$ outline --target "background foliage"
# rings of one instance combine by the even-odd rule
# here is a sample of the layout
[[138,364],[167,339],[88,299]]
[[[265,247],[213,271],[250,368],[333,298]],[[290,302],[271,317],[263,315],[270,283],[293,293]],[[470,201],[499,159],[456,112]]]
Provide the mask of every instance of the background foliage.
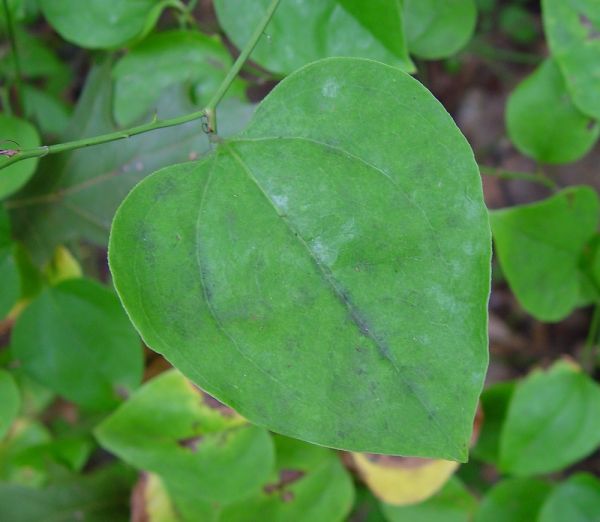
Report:
[[[595,0],[322,0],[282,0],[217,110],[217,136],[205,134],[212,118],[201,117],[273,4],[270,0],[4,0],[1,7],[0,222],[0,521],[56,520],[181,522],[214,521],[450,521],[571,522],[600,520],[600,394],[597,350],[600,332],[600,245],[597,171],[600,106],[600,7]],[[94,147],[67,147],[62,153],[37,147],[110,134],[116,139]],[[195,113],[186,123],[130,136],[128,128]],[[490,223],[495,249],[488,323]],[[32,158],[14,162],[25,150]]]

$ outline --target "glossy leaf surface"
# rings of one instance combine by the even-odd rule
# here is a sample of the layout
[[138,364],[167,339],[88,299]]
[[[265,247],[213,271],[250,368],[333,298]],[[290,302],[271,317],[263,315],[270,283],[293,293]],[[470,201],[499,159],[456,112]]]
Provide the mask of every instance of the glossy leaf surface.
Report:
[[24,371],[36,380],[72,401],[88,408],[99,409],[114,407],[122,397],[138,386],[141,379],[143,361],[140,342],[113,292],[91,280],[79,279],[70,279],[44,291],[25,309],[15,324],[12,335],[12,350]]
[[382,503],[382,509],[387,521],[394,522],[471,522],[476,508],[476,500],[458,479],[452,477],[438,493],[423,502],[407,506],[395,506]]
[[477,9],[474,0],[403,0],[407,43],[410,53],[425,59],[440,59],[453,55],[467,44],[472,35],[475,28],[477,16]]
[[557,321],[568,315],[582,300],[584,277],[579,268],[585,245],[593,238],[598,226],[600,204],[596,193],[591,187],[569,187],[545,200],[535,203],[491,212],[491,221],[496,249],[503,271],[510,285],[523,307],[538,319],[545,321]]
[[600,444],[600,387],[585,374],[570,363],[558,362],[548,371],[535,371],[517,386],[511,401],[501,437],[500,468],[514,475],[532,475],[552,472],[574,463],[595,450]]
[[559,64],[572,97],[575,104],[580,110],[600,121],[600,40],[598,36],[600,29],[600,12],[598,0],[543,0],[543,17],[545,33],[553,56]]
[[400,70],[360,59],[329,59],[312,65],[285,79],[261,105],[246,133],[221,144],[214,154],[201,162],[168,168],[147,179],[130,194],[114,220],[110,248],[110,261],[115,285],[133,321],[149,346],[161,353],[196,383],[255,423],[290,436],[333,447],[374,452],[465,460],[477,401],[487,362],[486,314],[490,254],[489,231],[478,172],[470,148],[445,110],[419,83]]
[[208,399],[184,377],[176,371],[170,371],[154,379],[141,388],[123,405],[97,428],[95,433],[103,447],[140,469],[158,473],[165,482],[167,488],[177,495],[199,500],[229,503],[259,491],[261,485],[272,471],[274,464],[274,452],[270,436],[264,429],[251,425],[236,414],[211,407]]
[[510,96],[507,107],[507,124],[509,136],[521,152],[543,163],[566,163],[574,161],[584,155],[592,148],[600,133],[600,126],[589,117],[579,111],[572,102],[563,77],[556,63],[551,59],[547,59],[536,71],[521,83]]
[[20,393],[14,379],[10,373],[0,368],[0,440],[4,437],[17,415],[18,414],[21,402]]
[[[3,142],[0,146],[6,149],[24,149],[36,147],[40,145],[40,137],[35,127],[28,122],[17,117],[0,114],[0,136],[5,137],[11,137],[9,142]],[[13,193],[26,183],[34,172],[38,163],[38,159],[28,159],[6,168],[0,170],[0,200],[5,198]],[[0,158],[0,167],[8,160],[7,156],[3,155]]]
[[598,520],[600,512],[600,481],[595,477],[586,473],[579,473],[572,476],[563,483],[558,485],[547,499],[538,518],[539,522],[593,522]]
[[[415,70],[405,46],[401,7],[399,0],[372,0],[365,2],[354,0],[292,0],[283,0],[279,6],[252,55],[252,59],[270,71],[285,75],[315,60],[336,56],[348,56],[368,58],[400,67],[408,71]],[[220,24],[228,36],[238,48],[243,48],[265,12],[270,0],[215,0],[215,6]]]
[[107,49],[121,46],[140,36],[146,31],[152,28],[162,10],[168,2],[164,0],[87,0],[83,2],[79,0],[39,0],[40,6],[45,16],[54,29],[65,39],[81,47],[95,49]]

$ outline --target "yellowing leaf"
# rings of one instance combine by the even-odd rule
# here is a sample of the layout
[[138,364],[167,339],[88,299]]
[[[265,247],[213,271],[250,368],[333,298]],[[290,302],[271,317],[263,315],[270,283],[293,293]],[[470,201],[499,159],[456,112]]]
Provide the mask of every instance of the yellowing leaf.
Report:
[[69,279],[78,278],[82,277],[83,273],[81,267],[78,262],[68,249],[62,245],[57,247],[56,248],[52,258],[46,266],[45,271],[47,277],[50,284],[54,286],[63,281]]
[[392,457],[360,453],[353,453],[352,455],[355,466],[366,484],[376,496],[388,504],[397,505],[408,505],[424,501],[440,490],[458,468],[459,464],[453,461],[404,457]]

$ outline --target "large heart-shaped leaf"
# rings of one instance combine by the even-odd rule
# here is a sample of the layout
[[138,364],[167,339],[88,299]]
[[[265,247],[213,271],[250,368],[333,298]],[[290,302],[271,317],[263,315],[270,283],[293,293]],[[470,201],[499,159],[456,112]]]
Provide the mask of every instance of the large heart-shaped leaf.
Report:
[[147,179],[129,195],[114,220],[109,256],[115,285],[133,321],[147,343],[203,388],[257,424],[309,442],[351,450],[464,460],[487,362],[486,306],[489,287],[490,235],[477,167],[469,146],[445,110],[421,84],[398,69],[360,59],[328,59],[308,66],[284,80],[262,104],[247,131],[237,138],[222,142],[212,155],[199,162],[168,168]]

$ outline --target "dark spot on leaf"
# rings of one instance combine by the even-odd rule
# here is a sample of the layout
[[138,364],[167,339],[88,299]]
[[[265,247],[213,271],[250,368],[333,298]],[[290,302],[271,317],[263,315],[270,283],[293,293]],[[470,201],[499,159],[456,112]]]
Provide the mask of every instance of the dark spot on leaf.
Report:
[[279,478],[278,482],[265,485],[263,489],[265,493],[269,495],[277,493],[281,494],[281,499],[285,502],[289,502],[293,500],[294,496],[293,492],[286,490],[287,487],[301,479],[305,475],[305,471],[290,469],[282,469],[279,473]]
[[281,496],[282,501],[288,503],[294,500],[295,495],[294,494],[292,491],[284,491]]
[[581,13],[579,15],[579,20],[581,24],[587,32],[587,38],[590,40],[595,40],[600,39],[600,32],[594,25],[588,17]]
[[197,450],[199,445],[202,441],[203,437],[201,436],[196,436],[188,438],[184,439],[177,440],[179,446],[191,450],[194,454]]
[[594,120],[590,120],[587,124],[586,129],[591,132],[596,130],[597,128],[598,122]]

